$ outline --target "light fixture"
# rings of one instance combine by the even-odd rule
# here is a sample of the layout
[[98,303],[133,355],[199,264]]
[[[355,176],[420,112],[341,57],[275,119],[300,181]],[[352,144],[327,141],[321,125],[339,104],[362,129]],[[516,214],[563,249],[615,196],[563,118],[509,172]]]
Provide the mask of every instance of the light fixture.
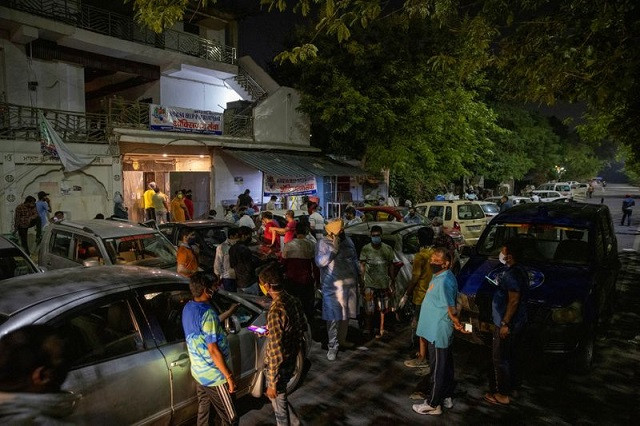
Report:
[[166,158],[168,155],[165,153],[163,153],[162,156]]
[[202,154],[201,153],[199,157],[201,158],[203,158],[206,157]]

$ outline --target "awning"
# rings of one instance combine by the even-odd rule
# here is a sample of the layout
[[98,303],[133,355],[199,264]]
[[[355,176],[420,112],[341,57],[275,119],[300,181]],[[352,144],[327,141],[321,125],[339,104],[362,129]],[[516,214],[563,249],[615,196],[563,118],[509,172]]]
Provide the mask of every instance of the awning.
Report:
[[320,176],[343,176],[368,175],[365,171],[356,167],[343,163],[321,154],[313,156],[305,154],[282,153],[269,151],[260,152],[256,151],[224,150],[224,152],[229,154],[237,159],[258,169],[267,174],[278,177],[297,177]]

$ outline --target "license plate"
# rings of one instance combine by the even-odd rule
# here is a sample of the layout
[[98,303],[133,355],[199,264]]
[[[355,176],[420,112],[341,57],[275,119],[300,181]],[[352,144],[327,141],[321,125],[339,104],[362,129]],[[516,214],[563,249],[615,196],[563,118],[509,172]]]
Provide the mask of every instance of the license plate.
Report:
[[478,225],[476,226],[469,226],[466,228],[470,231],[479,231],[481,227],[482,226]]

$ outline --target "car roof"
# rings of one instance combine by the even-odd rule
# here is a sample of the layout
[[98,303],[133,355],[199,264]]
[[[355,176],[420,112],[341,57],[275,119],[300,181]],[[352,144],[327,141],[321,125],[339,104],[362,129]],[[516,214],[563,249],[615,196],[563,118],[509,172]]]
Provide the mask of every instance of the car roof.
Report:
[[416,205],[415,207],[423,207],[435,204],[451,204],[455,205],[462,204],[474,204],[474,200],[447,200],[437,201],[433,200],[435,201],[430,201],[417,204]]
[[170,225],[186,227],[199,227],[222,226],[228,226],[233,227],[238,226],[233,223],[226,220],[220,219],[203,219],[201,220],[191,220],[183,222],[167,222],[158,226],[166,225]]
[[403,222],[394,222],[382,221],[380,222],[364,222],[352,225],[345,228],[345,232],[349,234],[358,234],[360,235],[365,234],[369,235],[371,226],[377,225],[381,227],[383,231],[383,235],[388,234],[395,234],[400,233],[411,228],[427,226],[423,224],[407,224]]
[[499,214],[492,220],[492,224],[509,223],[521,223],[542,224],[563,225],[581,227],[590,227],[597,214],[602,211],[608,211],[608,207],[604,205],[571,202],[569,203],[527,203],[517,205]]
[[152,234],[157,232],[156,229],[143,226],[124,221],[116,220],[92,219],[93,220],[72,221],[66,220],[50,225],[55,229],[72,231],[79,230],[97,235],[101,238],[114,238],[126,236],[130,236],[144,234]]
[[29,307],[54,299],[61,299],[55,303],[60,306],[93,293],[109,289],[135,287],[144,284],[152,283],[178,282],[183,281],[188,284],[187,279],[177,273],[163,270],[132,266],[118,265],[72,268],[61,269],[40,274],[30,274],[4,280],[0,285],[0,314],[10,316]]

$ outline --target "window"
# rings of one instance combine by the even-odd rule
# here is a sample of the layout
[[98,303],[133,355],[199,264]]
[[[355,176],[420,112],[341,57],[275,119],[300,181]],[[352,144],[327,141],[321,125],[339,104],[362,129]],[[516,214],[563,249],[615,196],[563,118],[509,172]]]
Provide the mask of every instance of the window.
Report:
[[430,206],[429,208],[427,217],[432,220],[434,217],[438,217],[442,218],[444,215],[444,206],[439,205],[437,206]]
[[484,212],[480,206],[476,204],[463,204],[458,206],[458,218],[461,220],[465,220],[484,219],[485,217]]
[[117,238],[105,239],[104,243],[110,256],[114,257],[110,260],[115,264],[132,264],[140,266],[159,267],[169,267],[176,264],[176,249],[168,240],[159,233],[153,234],[145,234],[121,237]]
[[18,276],[36,272],[32,265],[17,248],[9,248],[11,249],[3,250],[0,254],[0,280],[2,280]]
[[163,226],[165,225],[161,226],[159,230],[160,230],[171,242],[173,233],[174,227],[171,225]]
[[85,261],[97,261],[101,264],[104,264],[104,260],[101,255],[99,250],[94,241],[92,241],[87,238],[76,236],[75,240],[74,249],[74,255],[73,260],[81,264]]
[[[242,327],[246,327],[252,323],[257,316],[255,312],[246,306],[241,303],[234,314],[238,319]],[[218,293],[215,293],[212,300],[212,304],[217,313],[220,314],[224,312],[230,308],[234,304],[238,302],[229,298]]]
[[164,336],[167,343],[177,342],[185,339],[182,321],[182,312],[185,304],[193,298],[189,290],[171,290],[173,291],[149,292],[145,293],[141,299],[145,313],[156,320]]
[[53,233],[51,241],[51,245],[50,250],[51,254],[59,256],[66,258],[69,258],[69,254],[71,243],[72,236],[70,233],[57,231]]
[[444,220],[448,221],[452,219],[452,208],[451,206],[447,206],[445,211],[445,215]]
[[129,303],[125,300],[119,299],[111,302],[97,305],[93,304],[84,306],[80,312],[76,312],[73,316],[65,318],[57,324],[62,334],[69,343],[71,353],[72,365],[77,366],[95,363],[143,350],[142,338],[133,318]]
[[403,239],[403,253],[408,254],[414,254],[420,252],[420,246],[417,235],[417,232],[413,232],[406,235]]

